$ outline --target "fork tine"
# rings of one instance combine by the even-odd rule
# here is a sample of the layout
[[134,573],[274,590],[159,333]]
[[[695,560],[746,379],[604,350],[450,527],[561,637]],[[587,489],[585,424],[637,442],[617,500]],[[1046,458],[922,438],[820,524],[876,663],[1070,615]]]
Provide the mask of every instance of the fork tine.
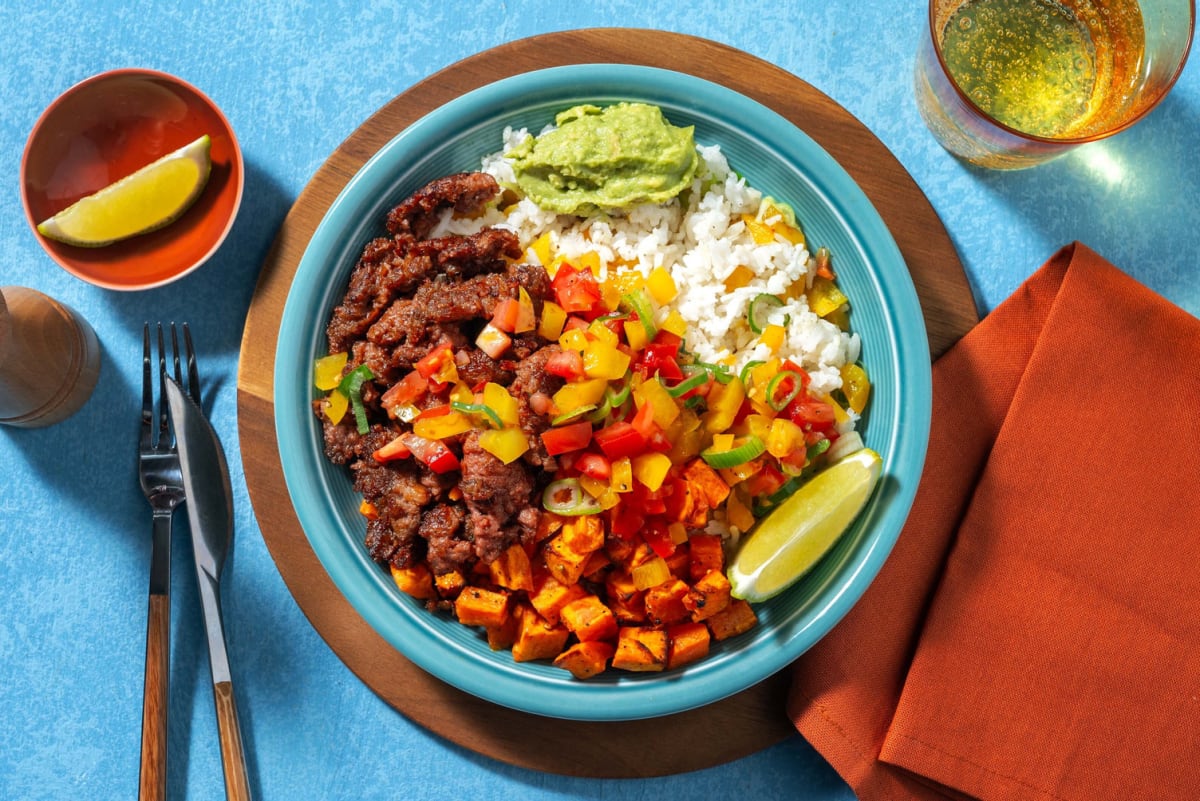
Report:
[[199,405],[201,404],[200,385],[197,362],[188,324],[186,322],[182,324],[187,366],[188,384],[188,391],[194,401]]
[[157,325],[158,365],[159,391],[158,402],[158,416],[159,444],[166,445],[169,431],[169,424],[165,388],[166,364],[163,328],[160,321]]
[[181,385],[182,383],[181,363],[177,328],[173,320],[170,324],[174,380]]
[[152,382],[150,328],[148,322],[145,322],[143,332],[143,382],[141,428],[139,442],[141,449],[149,448],[152,432],[153,408],[153,391]]

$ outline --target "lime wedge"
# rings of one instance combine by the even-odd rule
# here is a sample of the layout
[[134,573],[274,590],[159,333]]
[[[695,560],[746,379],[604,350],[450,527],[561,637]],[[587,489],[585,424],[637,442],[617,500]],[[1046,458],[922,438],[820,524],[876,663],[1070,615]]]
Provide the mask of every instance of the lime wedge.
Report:
[[811,569],[849,527],[866,503],[878,481],[881,471],[882,459],[875,451],[863,448],[844,457],[808,481],[766,518],[743,540],[728,569],[733,596],[752,602],[764,601],[781,592]]
[[178,219],[198,198],[207,182],[211,170],[210,137],[204,136],[75,203],[37,226],[37,230],[47,238],[82,247],[99,247],[161,228]]

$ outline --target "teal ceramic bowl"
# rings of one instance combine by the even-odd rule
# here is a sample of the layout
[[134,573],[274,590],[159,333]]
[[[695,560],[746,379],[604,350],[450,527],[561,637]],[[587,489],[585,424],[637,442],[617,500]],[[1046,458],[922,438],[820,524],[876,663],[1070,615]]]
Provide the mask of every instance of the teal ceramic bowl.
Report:
[[[276,428],[285,479],[298,517],[315,553],[351,606],[396,650],[428,672],[465,691],[501,705],[544,716],[596,721],[650,718],[698,707],[738,692],[780,670],[822,638],[854,605],[882,566],[906,519],[923,465],[931,415],[930,357],[917,295],[897,245],[868,199],[842,168],[802,131],[769,109],[719,85],[674,72],[626,65],[581,65],[527,73],[475,90],[428,114],[389,142],[353,177],[328,210],[300,261],[283,313],[274,372]],[[363,546],[364,526],[348,474],[323,458],[321,433],[311,407],[315,392],[310,381],[313,360],[325,353],[324,327],[366,242],[382,233],[386,211],[435,176],[477,168],[483,155],[499,150],[505,125],[540,130],[559,111],[583,102],[603,104],[625,100],[657,104],[675,125],[694,125],[697,142],[720,145],[732,166],[756,188],[793,205],[813,246],[828,246],[835,255],[840,282],[853,302],[852,322],[863,341],[862,360],[873,381],[872,403],[862,429],[867,445],[882,455],[884,479],[856,524],[809,574],[781,595],[757,607],[760,625],[743,635],[714,645],[708,658],[685,668],[656,674],[634,674],[612,670],[584,683],[547,663],[515,663],[508,651],[491,652],[480,630],[462,626],[449,616],[433,614],[397,590],[387,571],[372,562]]]

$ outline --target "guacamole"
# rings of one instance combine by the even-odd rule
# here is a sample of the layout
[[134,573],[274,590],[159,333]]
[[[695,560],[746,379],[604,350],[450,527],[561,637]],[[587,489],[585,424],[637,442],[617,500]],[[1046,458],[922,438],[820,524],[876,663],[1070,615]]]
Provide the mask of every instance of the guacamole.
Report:
[[667,202],[689,186],[699,164],[692,128],[671,126],[657,106],[624,102],[602,108],[584,104],[557,114],[555,128],[522,143],[507,154],[512,159],[519,188],[542,208],[559,213],[584,215],[607,209],[626,209],[639,204]]

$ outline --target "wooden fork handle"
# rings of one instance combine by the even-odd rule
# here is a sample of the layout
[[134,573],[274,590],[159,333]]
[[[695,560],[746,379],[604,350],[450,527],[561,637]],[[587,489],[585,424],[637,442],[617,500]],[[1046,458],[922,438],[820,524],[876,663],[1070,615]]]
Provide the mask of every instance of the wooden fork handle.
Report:
[[227,797],[228,801],[251,801],[251,796],[249,787],[235,699],[231,682],[223,681],[214,684],[214,697]]
[[149,600],[147,632],[139,796],[140,801],[162,801],[166,798],[167,760],[167,730],[169,687],[169,658],[170,600],[168,594],[150,593]]

